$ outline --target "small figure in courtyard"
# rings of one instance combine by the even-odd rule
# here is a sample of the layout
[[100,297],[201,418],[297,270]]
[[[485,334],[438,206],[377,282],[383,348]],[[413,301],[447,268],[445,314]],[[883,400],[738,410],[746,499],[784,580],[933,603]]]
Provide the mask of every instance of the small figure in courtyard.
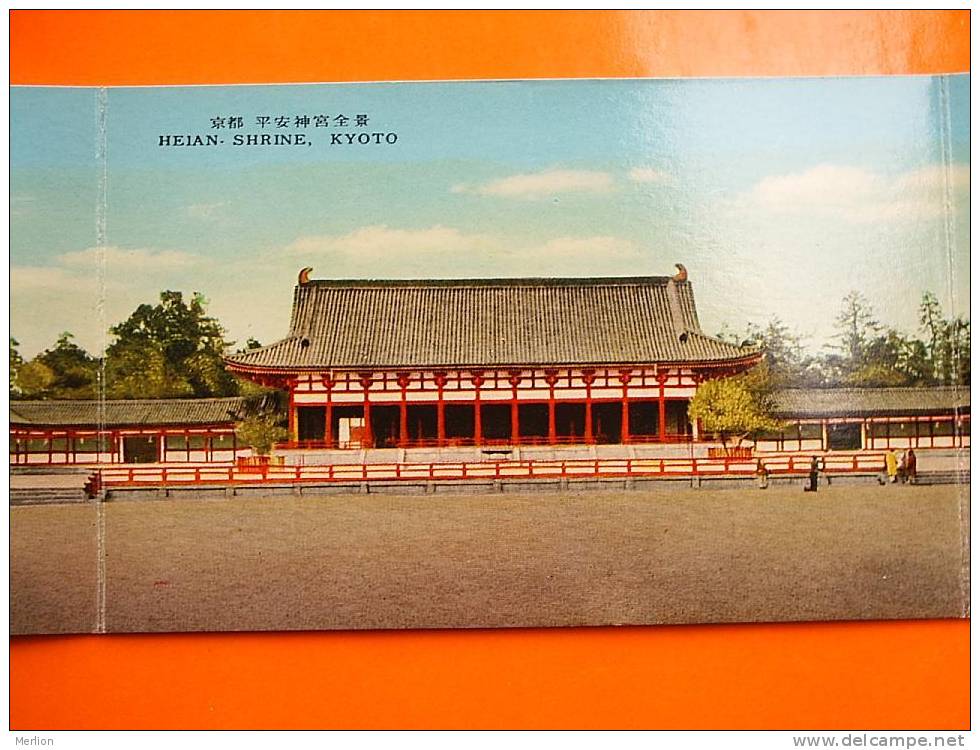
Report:
[[911,484],[916,484],[917,458],[912,448],[910,448],[906,451],[905,460],[905,471],[906,481]]
[[809,470],[809,480],[808,485],[804,487],[804,491],[811,492],[816,492],[818,488],[819,470],[819,464],[817,456],[813,456],[810,461]]
[[889,449],[885,455],[885,464],[887,479],[888,483],[896,483],[898,475],[898,459],[897,455],[893,449]]
[[767,489],[769,485],[769,472],[762,460],[757,460],[756,475],[759,490],[760,489]]

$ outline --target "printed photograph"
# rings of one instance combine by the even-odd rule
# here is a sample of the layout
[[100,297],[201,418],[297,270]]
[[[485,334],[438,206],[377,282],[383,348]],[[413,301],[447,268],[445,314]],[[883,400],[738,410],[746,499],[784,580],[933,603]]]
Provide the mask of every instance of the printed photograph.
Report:
[[969,615],[970,286],[969,281],[969,76],[519,81],[116,88],[12,87],[10,97],[10,612],[12,633],[534,627],[964,617]]

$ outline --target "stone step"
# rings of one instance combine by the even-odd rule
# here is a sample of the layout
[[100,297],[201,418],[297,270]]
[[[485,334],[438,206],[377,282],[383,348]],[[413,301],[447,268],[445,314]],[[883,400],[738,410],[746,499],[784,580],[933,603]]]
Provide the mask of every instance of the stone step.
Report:
[[951,484],[969,484],[970,480],[970,470],[941,470],[939,471],[918,472],[916,479],[916,483],[922,485]]
[[21,505],[54,504],[86,502],[87,498],[83,490],[70,488],[11,488],[10,493],[10,505]]

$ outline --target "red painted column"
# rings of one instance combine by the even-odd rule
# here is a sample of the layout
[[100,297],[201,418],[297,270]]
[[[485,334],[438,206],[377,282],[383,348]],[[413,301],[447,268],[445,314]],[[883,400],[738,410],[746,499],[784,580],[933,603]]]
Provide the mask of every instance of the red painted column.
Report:
[[619,380],[622,385],[621,429],[621,442],[625,444],[630,442],[629,403],[628,398],[628,384],[632,377],[630,370],[624,370],[620,372]]
[[289,386],[288,421],[289,442],[294,442],[298,441],[297,414],[294,399],[294,384],[290,381]]
[[508,381],[512,388],[511,411],[511,435],[512,443],[516,445],[520,443],[518,399],[517,388],[522,379],[519,371],[511,371]]
[[474,444],[478,446],[482,444],[482,426],[481,403],[481,394],[480,389],[484,382],[483,373],[479,371],[473,371],[471,379],[475,388],[474,407]]
[[438,391],[437,400],[437,442],[440,446],[445,444],[445,414],[444,387],[447,381],[447,374],[444,372],[436,372],[434,375]]
[[595,377],[595,370],[583,370],[582,378],[586,387],[585,415],[584,434],[584,440],[588,445],[594,442],[592,419],[592,399],[591,390]]
[[363,403],[363,413],[364,423],[362,443],[362,447],[373,447],[374,441],[371,419],[369,393],[369,389],[372,383],[373,377],[373,373],[360,373],[360,383],[363,389],[364,400]]
[[666,442],[666,414],[665,391],[665,384],[667,377],[666,373],[662,374],[658,373],[657,380],[659,386],[658,405],[658,429],[660,442]]
[[549,444],[553,445],[557,442],[556,425],[556,417],[555,388],[558,378],[557,371],[551,370],[546,370],[545,380],[549,387],[549,391],[548,434],[548,438]]
[[401,400],[399,408],[399,447],[406,448],[409,442],[407,412],[407,388],[410,382],[410,373],[398,373],[397,382],[401,389]]
[[333,407],[332,402],[332,389],[336,382],[331,377],[324,377],[323,382],[327,390],[326,418],[325,423],[324,438],[324,442],[327,447],[333,447],[333,439],[332,416]]

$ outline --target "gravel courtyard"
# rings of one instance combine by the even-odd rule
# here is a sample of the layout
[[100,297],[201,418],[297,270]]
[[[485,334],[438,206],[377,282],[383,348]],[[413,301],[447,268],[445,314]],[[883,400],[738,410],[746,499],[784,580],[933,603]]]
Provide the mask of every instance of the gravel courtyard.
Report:
[[[966,614],[968,489],[956,486],[904,487],[868,485],[823,488],[814,496],[790,486],[759,490],[646,490],[623,492],[403,496],[383,495],[113,501],[103,504],[106,623],[111,631],[533,626],[961,616]],[[97,505],[11,507],[11,632],[86,632],[95,628],[98,601]]]

